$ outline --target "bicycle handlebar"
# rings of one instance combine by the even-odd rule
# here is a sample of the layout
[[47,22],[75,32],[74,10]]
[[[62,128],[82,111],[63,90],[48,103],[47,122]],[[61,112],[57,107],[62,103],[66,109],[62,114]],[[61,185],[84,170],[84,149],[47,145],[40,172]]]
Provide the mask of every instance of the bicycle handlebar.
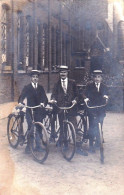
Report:
[[31,107],[29,106],[24,106],[27,108],[34,109],[35,108],[42,107],[44,106],[38,105],[36,106]]
[[[77,105],[75,103],[68,107],[60,107],[56,104],[58,103],[54,103],[54,105],[58,108],[62,110],[68,110],[74,107],[74,105]],[[50,102],[49,102],[50,104],[52,103]]]
[[101,108],[106,106],[107,105],[107,101],[105,104],[97,106],[89,106],[87,102],[85,102],[85,103],[87,107],[87,108],[91,109],[95,108],[93,109],[97,108]]
[[17,106],[17,109],[26,108],[35,109],[33,108],[44,107],[41,105],[33,106],[33,107],[25,105],[21,106]]

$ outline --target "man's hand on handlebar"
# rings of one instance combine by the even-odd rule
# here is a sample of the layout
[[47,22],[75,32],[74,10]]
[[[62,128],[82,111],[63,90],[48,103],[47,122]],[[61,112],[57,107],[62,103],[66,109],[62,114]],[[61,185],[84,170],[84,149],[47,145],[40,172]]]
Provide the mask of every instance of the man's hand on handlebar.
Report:
[[45,107],[44,103],[40,103],[40,105],[43,109]]
[[86,104],[89,100],[89,98],[85,98],[84,101]]
[[55,100],[50,100],[49,103],[52,104],[57,104],[57,101]]
[[20,103],[16,106],[17,113],[18,112],[19,114],[20,111],[25,112],[26,112],[26,109],[24,104]]
[[103,98],[105,99],[106,103],[108,103],[109,97],[106,95],[104,95]]
[[74,100],[72,102],[73,105],[77,104],[77,102],[78,101]]
[[20,103],[18,105],[19,108],[24,108],[26,106],[24,104]]

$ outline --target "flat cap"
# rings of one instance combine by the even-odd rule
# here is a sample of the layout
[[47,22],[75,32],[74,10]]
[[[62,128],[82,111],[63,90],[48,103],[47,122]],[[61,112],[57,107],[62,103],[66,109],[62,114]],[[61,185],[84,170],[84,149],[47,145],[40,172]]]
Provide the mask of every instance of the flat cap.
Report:
[[102,70],[95,70],[94,69],[93,74],[102,74],[103,73]]
[[69,70],[68,66],[64,65],[61,65],[58,67],[59,71],[65,70]]
[[35,75],[39,75],[41,73],[37,70],[31,70],[30,75],[30,76]]

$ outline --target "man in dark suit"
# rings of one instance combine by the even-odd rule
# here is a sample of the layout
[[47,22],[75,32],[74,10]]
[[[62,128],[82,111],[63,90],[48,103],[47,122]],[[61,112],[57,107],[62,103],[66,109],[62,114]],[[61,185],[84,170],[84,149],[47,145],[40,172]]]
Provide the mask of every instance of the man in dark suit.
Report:
[[[69,109],[69,119],[73,124],[76,130],[77,128],[77,124],[76,117],[77,107],[76,105],[78,101],[78,92],[77,87],[75,81],[68,78],[68,71],[69,71],[67,66],[63,65],[62,64],[59,68],[60,78],[56,84],[55,85],[53,89],[53,91],[51,97],[51,102],[54,103],[58,103],[56,104],[60,107],[68,107],[72,105],[72,104],[76,104],[75,105],[70,111]],[[59,118],[60,128],[62,127],[63,116],[63,112],[60,110],[58,113]],[[60,138],[61,136],[62,131],[60,129]],[[85,151],[85,154],[84,154],[82,150],[82,154],[86,155],[87,155]]]
[[[102,82],[102,71],[100,70],[94,70],[93,73],[93,82],[88,83],[86,87],[85,95],[84,96],[84,101],[87,102],[89,101],[89,106],[97,106],[104,105],[106,101],[108,101],[109,96],[108,95],[108,89],[106,85]],[[99,115],[101,123],[103,124],[104,116],[105,118],[106,112],[105,114],[106,109],[107,108],[103,107],[98,109],[88,109],[89,123],[89,142],[90,150],[91,152],[95,152],[93,145],[93,142],[95,134],[96,129],[94,117],[95,114]]]
[[[25,98],[27,101],[27,105],[32,107],[34,106],[41,105],[41,108],[35,108],[34,111],[34,120],[42,122],[42,121],[45,116],[45,112],[44,108],[46,105],[48,101],[44,88],[40,85],[38,84],[39,80],[39,71],[37,70],[32,70],[30,74],[31,79],[31,83],[24,87],[18,101],[20,106],[23,104]],[[31,109],[27,109],[26,112],[26,119],[28,124],[28,128],[30,131],[32,119]],[[29,143],[28,141],[25,152],[28,153],[29,149]]]

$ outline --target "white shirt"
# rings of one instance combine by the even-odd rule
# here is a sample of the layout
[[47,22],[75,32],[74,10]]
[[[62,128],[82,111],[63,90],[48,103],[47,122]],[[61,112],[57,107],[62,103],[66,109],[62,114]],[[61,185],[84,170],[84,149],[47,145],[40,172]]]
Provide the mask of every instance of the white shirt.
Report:
[[62,85],[66,84],[65,85],[67,91],[68,82],[68,78],[65,78],[64,81],[64,83],[63,83],[63,79],[61,79],[61,85],[63,89],[65,87]]
[[95,83],[98,93],[100,88],[100,83]]
[[36,89],[38,87],[38,83],[36,83],[34,84],[33,82],[31,83],[34,89]]

